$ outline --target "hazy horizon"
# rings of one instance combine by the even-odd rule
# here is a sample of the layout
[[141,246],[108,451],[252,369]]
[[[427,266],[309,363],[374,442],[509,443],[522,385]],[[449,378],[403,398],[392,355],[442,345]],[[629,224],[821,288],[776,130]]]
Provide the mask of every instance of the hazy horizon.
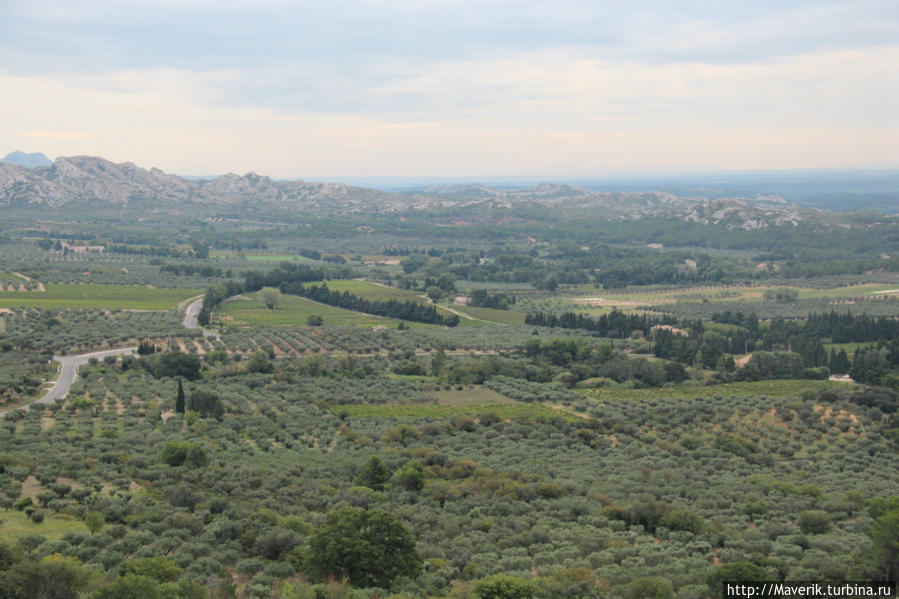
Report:
[[289,3],[281,0],[254,3],[89,1],[75,5],[54,0],[38,4],[15,0],[0,5],[0,88],[5,100],[0,136],[8,147],[55,156],[85,154],[191,175],[253,171],[279,178],[449,177],[470,179],[521,175],[544,178],[810,169],[899,169],[896,17],[899,7],[889,0],[760,2],[746,5],[705,1],[675,6],[655,0],[627,4],[575,0],[549,5],[538,2],[405,2],[382,0]]
[[[229,174],[266,176],[278,180],[295,180],[299,179],[338,182],[346,180],[366,180],[431,181],[451,183],[479,183],[485,181],[524,181],[568,183],[572,180],[606,180],[681,179],[686,181],[696,177],[738,177],[828,175],[832,174],[847,177],[866,175],[886,175],[899,174],[899,167],[889,168],[858,167],[854,168],[834,167],[814,168],[752,169],[723,169],[699,170],[691,169],[669,170],[660,169],[654,170],[635,169],[587,173],[583,172],[561,173],[486,173],[477,175],[428,173],[420,174],[386,173],[374,175],[339,174],[333,175],[304,174],[285,176],[274,176],[267,172],[243,170],[208,173],[179,172],[160,169],[168,174],[194,179],[211,179]],[[8,151],[7,156],[19,151],[25,155],[40,154],[52,162],[59,158],[71,158],[77,156],[91,156],[111,160],[107,157],[97,154],[77,154],[53,156],[37,148],[28,151],[17,149]],[[143,164],[127,159],[120,162],[129,162],[147,170],[160,167],[152,164]]]

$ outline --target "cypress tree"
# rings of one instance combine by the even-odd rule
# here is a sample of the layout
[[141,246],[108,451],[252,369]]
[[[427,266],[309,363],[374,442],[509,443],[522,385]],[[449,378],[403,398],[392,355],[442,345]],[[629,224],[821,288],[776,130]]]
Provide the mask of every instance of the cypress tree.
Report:
[[185,397],[182,384],[182,381],[179,377],[177,391],[175,412],[180,413],[185,413]]

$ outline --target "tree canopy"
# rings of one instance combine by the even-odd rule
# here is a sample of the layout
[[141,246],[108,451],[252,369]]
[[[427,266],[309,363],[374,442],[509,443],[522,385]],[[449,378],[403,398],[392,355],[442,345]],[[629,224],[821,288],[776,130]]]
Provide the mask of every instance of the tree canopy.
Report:
[[314,533],[309,541],[309,553],[306,563],[311,576],[323,579],[332,576],[338,579],[347,578],[353,586],[362,587],[373,586],[387,588],[400,576],[416,576],[422,571],[422,560],[408,531],[394,515],[385,511],[346,507],[329,513],[324,522]]

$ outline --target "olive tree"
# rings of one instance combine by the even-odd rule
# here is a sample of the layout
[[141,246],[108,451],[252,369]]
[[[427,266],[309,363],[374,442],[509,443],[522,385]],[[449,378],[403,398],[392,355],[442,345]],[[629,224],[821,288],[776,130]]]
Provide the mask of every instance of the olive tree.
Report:
[[309,553],[306,563],[310,576],[321,578],[333,577],[337,579],[347,578],[354,587],[389,587],[395,579],[401,576],[415,577],[422,571],[422,560],[409,533],[403,525],[393,514],[384,511],[347,507],[328,513],[324,522],[313,534],[309,542]]

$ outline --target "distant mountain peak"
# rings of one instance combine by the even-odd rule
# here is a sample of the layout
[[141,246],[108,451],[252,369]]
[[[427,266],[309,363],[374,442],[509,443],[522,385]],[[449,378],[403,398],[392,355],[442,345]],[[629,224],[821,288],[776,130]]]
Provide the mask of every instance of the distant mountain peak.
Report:
[[33,168],[49,166],[53,163],[47,156],[40,152],[32,153],[27,153],[16,150],[6,155],[0,162],[17,165],[26,168]]

